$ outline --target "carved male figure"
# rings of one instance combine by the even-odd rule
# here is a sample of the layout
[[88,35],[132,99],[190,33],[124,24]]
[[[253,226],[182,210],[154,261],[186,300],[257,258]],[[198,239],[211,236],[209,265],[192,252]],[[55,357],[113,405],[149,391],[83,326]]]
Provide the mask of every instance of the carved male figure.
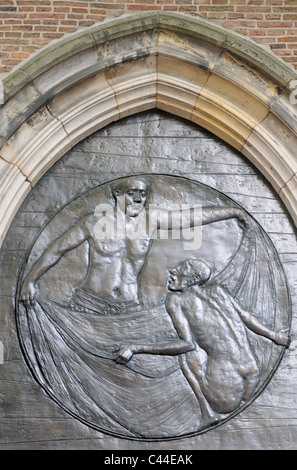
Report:
[[[96,235],[94,228],[98,220],[93,213],[83,218],[73,227],[52,243],[35,264],[24,281],[21,294],[22,301],[28,306],[34,303],[34,296],[38,279],[59,261],[65,253],[77,247],[87,240],[89,244],[89,263],[87,276],[83,281],[74,298],[76,306],[80,305],[81,309],[93,309],[99,313],[112,313],[123,312],[122,306],[127,302],[127,306],[139,304],[138,289],[138,277],[148,253],[152,234],[150,230],[150,224],[147,224],[148,229],[144,236],[134,238],[129,236],[129,226],[135,227],[135,220],[147,212],[146,207],[148,196],[148,185],[144,179],[137,177],[132,177],[122,180],[113,187],[113,194],[116,201],[120,195],[125,199],[122,211],[126,226],[126,236],[100,240]],[[239,208],[204,208],[202,215],[201,225],[232,218],[236,218],[245,223],[245,213]],[[154,225],[155,229],[163,229],[170,230],[172,222],[168,216],[168,211],[159,211]],[[190,227],[194,226],[194,218],[190,213]],[[103,302],[104,307],[100,308]]]
[[199,402],[202,414],[202,424],[208,425],[220,419],[220,414],[233,412],[243,402],[250,398],[258,383],[260,377],[258,365],[250,346],[247,335],[246,327],[259,335],[265,336],[277,344],[285,346],[289,346],[289,335],[287,330],[273,331],[244,309],[220,286],[207,284],[211,274],[210,268],[203,262],[195,259],[190,259],[170,270],[168,286],[170,291],[166,301],[166,307],[172,319],[178,335],[177,339],[169,342],[157,344],[143,344],[123,345],[119,351],[116,360],[119,364],[125,364],[132,358],[133,354],[142,353],[172,355],[179,355],[181,367]]

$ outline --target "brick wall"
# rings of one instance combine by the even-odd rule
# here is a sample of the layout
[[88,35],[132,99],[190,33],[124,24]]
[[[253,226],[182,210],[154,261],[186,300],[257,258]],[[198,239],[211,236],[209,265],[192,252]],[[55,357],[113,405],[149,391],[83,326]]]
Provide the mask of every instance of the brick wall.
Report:
[[151,10],[157,10],[181,12],[210,19],[226,28],[248,36],[257,42],[265,45],[297,70],[297,0],[124,0],[109,0],[101,2],[78,0],[74,1],[60,0],[0,0],[0,74],[11,71],[14,67],[37,50],[54,40],[102,21],[130,13]]

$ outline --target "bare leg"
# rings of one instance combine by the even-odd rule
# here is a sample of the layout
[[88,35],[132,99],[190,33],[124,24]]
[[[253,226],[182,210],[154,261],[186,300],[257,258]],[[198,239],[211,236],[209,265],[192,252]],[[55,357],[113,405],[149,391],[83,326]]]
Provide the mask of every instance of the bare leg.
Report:
[[221,416],[213,410],[212,410],[201,389],[197,378],[194,374],[190,369],[187,363],[187,359],[186,359],[185,355],[180,355],[179,360],[183,374],[187,380],[198,400],[202,414],[201,423],[202,428],[218,422],[221,420]]

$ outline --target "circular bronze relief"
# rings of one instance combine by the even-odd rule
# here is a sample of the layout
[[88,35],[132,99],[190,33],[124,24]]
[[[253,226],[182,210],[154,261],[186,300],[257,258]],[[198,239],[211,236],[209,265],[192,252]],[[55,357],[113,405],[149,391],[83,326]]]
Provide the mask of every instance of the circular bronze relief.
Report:
[[205,432],[233,417],[253,401],[263,390],[275,371],[289,342],[290,304],[285,276],[275,248],[266,233],[252,217],[236,203],[225,195],[203,184],[181,177],[165,175],[137,175],[105,183],[88,191],[66,204],[47,224],[36,239],[20,274],[16,306],[19,337],[25,357],[36,379],[48,394],[66,411],[87,425],[106,433],[129,439],[158,440],[180,438]]

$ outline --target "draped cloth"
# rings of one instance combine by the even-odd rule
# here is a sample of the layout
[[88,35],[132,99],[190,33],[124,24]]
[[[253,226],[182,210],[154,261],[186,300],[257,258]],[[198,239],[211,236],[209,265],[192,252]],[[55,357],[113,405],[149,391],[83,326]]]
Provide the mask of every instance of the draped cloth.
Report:
[[[117,436],[145,439],[160,439],[183,436],[199,431],[201,414],[197,399],[181,370],[178,356],[136,354],[126,365],[116,364],[115,359],[117,351],[123,344],[136,343],[155,343],[169,341],[178,336],[164,303],[150,308],[124,304],[110,305],[104,301],[90,296],[85,292],[77,291],[77,297],[72,304],[66,306],[45,298],[39,293],[36,297],[35,305],[26,309],[24,305],[17,301],[17,317],[21,343],[29,365],[35,377],[49,395],[66,411],[92,427]],[[290,323],[290,305],[285,276],[277,254],[269,238],[257,224],[251,220],[251,228],[244,233],[241,244],[229,263],[208,282],[209,286],[220,285],[247,310],[272,329],[288,327]],[[257,393],[269,380],[282,354],[282,348],[254,333],[247,331],[252,351],[259,367],[261,376]]]
[[27,309],[23,308],[20,315],[23,331],[28,330],[25,339],[25,347],[30,357],[30,362],[39,381],[47,391],[64,409],[88,424],[100,430],[129,437],[154,438],[188,434],[196,431],[199,425],[200,413],[196,398],[180,370],[177,356],[167,356],[144,354],[135,355],[126,366],[120,365],[115,362],[116,353],[122,344],[167,341],[176,337],[176,331],[164,306],[159,306],[149,309],[136,309],[132,313],[108,315],[99,313],[86,313],[65,307],[38,295],[33,306]]

